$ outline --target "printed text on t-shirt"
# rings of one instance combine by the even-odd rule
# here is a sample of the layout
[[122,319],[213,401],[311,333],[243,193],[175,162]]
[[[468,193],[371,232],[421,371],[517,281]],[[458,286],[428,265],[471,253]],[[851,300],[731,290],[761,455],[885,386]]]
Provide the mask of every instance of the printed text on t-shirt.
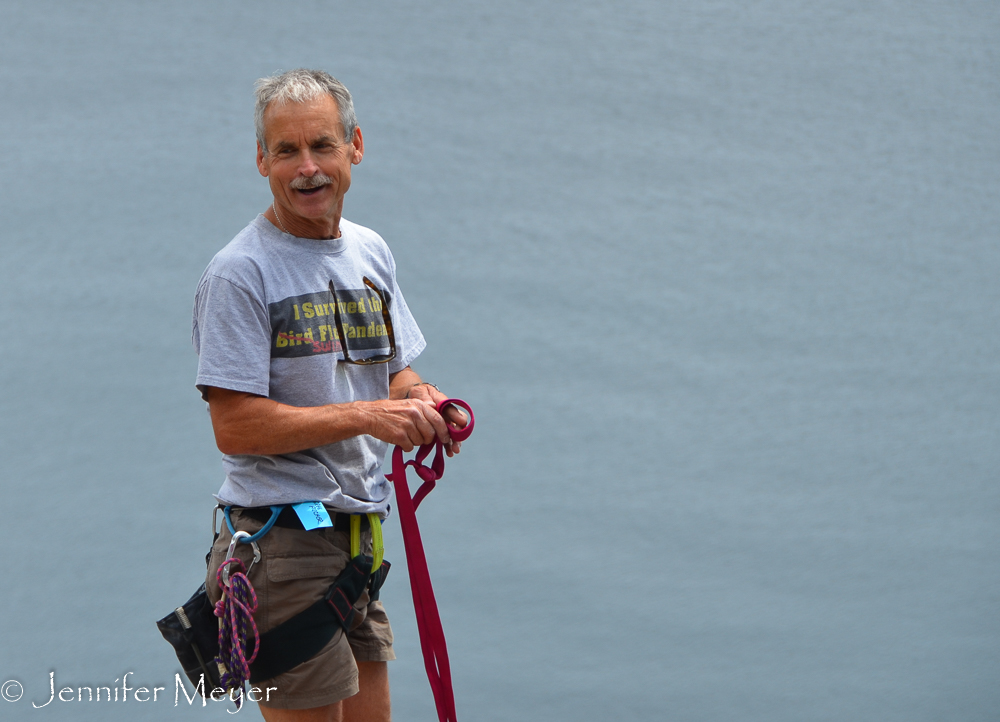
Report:
[[268,305],[271,330],[271,358],[290,358],[340,352],[345,341],[353,359],[357,353],[361,357],[385,353],[389,347],[387,331],[384,322],[381,299],[366,289],[337,289],[337,310],[345,339],[341,339],[335,320],[334,300],[329,291],[293,296]]

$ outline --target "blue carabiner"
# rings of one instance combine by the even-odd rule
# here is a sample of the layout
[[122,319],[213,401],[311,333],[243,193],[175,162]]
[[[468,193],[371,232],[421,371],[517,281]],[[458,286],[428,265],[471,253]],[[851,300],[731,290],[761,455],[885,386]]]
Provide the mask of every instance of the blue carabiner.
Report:
[[[267,533],[274,525],[277,519],[284,507],[282,504],[277,506],[271,506],[271,516],[261,529],[252,535],[240,538],[240,542],[245,543],[251,543],[256,541]],[[231,534],[235,536],[237,532],[231,520],[230,513],[232,506],[224,506],[224,517]]]

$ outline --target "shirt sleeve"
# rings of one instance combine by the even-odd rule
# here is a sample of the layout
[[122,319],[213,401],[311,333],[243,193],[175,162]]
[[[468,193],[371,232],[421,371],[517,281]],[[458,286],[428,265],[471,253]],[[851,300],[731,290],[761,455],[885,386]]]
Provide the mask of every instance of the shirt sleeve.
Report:
[[193,323],[192,341],[199,358],[196,386],[205,397],[205,387],[212,386],[264,396],[269,396],[270,356],[270,322],[264,305],[248,291],[221,277],[209,274],[203,280],[196,294]]
[[408,307],[396,280],[395,271],[395,263],[390,254],[390,266],[392,273],[392,300],[390,306],[390,312],[396,336],[397,350],[397,356],[388,364],[390,373],[396,373],[409,366],[426,347],[426,342],[413,316]]

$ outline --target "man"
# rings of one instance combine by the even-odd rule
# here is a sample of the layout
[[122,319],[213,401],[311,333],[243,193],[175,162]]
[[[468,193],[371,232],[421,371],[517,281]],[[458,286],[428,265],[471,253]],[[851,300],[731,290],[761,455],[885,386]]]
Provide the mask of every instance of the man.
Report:
[[[207,402],[227,476],[217,498],[231,509],[233,527],[253,533],[270,517],[270,506],[322,501],[333,525],[311,530],[286,507],[273,528],[258,541],[262,557],[248,573],[260,604],[254,618],[262,634],[321,599],[350,558],[349,515],[359,515],[366,521],[362,549],[371,555],[370,513],[384,520],[390,511],[391,486],[380,470],[389,443],[408,450],[439,438],[450,456],[460,451],[435,405],[446,397],[409,367],[426,344],[396,284],[394,260],[380,236],[341,217],[345,195],[350,187],[352,166],[361,162],[365,148],[348,90],[323,71],[297,70],[257,81],[255,116],[258,170],[268,180],[274,202],[214,258],[198,285],[192,336],[199,358],[197,385]],[[316,656],[265,682],[256,681],[262,712],[266,720],[389,720],[390,714],[386,661],[393,658],[391,630],[383,607],[365,592],[358,601],[349,635],[340,630]],[[208,586],[213,604],[221,595],[215,576],[232,536],[224,524],[209,561]],[[445,410],[447,421],[461,428],[466,420],[455,408]],[[248,565],[253,556],[247,544],[238,544],[237,553]]]

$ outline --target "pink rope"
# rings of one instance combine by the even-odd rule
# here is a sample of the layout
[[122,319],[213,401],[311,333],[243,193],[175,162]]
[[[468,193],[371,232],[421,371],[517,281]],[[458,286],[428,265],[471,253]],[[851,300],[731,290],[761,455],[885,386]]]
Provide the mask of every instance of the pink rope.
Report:
[[[242,689],[250,677],[250,667],[259,652],[259,635],[253,616],[257,608],[257,596],[245,573],[243,562],[233,556],[222,563],[217,572],[217,581],[222,591],[222,597],[215,605],[214,614],[222,620],[219,631],[219,654],[216,660],[224,666],[226,670],[220,680],[220,686],[226,690]],[[222,580],[222,572],[228,564],[234,564],[239,571],[229,573],[230,586],[228,590]],[[254,641],[253,653],[247,659],[246,650],[251,633]],[[241,706],[242,698],[241,694],[235,701],[238,710]]]
[[[411,587],[425,667],[436,705],[439,722],[457,722],[446,642],[423,548],[415,512],[418,506],[443,475],[445,455],[440,441],[420,447],[414,459],[404,462],[402,448],[395,447],[392,457],[392,471],[387,477],[395,485],[397,501]],[[458,399],[447,399],[436,406],[440,413],[448,404],[464,408],[469,416],[469,423],[461,430],[450,426],[449,430],[453,441],[464,441],[473,431],[474,417],[468,404]],[[411,465],[424,482],[411,499],[406,476],[406,469]],[[433,448],[435,455],[430,467],[422,464]]]

